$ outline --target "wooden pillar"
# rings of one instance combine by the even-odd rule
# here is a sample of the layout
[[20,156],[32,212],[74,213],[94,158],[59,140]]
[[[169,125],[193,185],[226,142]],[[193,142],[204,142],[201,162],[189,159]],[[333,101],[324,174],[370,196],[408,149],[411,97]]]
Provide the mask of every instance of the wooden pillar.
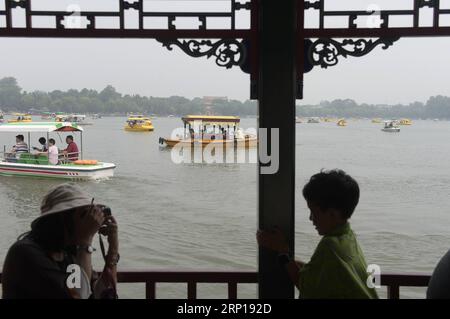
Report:
[[[290,254],[294,256],[295,186],[295,113],[297,68],[296,43],[297,6],[303,6],[303,1],[293,0],[274,1],[270,0],[260,0],[258,21],[259,27],[259,48],[258,52],[259,68],[258,93],[259,117],[259,128],[279,129],[279,170],[273,174],[262,174],[262,169],[266,165],[259,160],[259,229],[268,229],[278,226],[287,237],[290,248]],[[259,297],[264,299],[269,298],[293,298],[295,294],[294,285],[290,280],[284,267],[279,265],[276,253],[263,249],[259,249]],[[268,144],[268,150],[273,148],[269,132]]]

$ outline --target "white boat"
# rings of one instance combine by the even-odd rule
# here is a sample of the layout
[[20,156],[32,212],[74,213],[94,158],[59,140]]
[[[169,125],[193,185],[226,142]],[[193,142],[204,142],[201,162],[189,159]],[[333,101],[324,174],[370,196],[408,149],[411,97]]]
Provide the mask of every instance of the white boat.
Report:
[[86,115],[75,114],[71,114],[69,115],[57,115],[55,119],[56,122],[66,122],[75,123],[81,125],[93,125],[93,123],[87,122],[86,119]]
[[313,118],[309,118],[307,122],[308,123],[320,123],[320,119],[316,117],[311,117]]
[[399,122],[395,120],[391,120],[393,121],[386,121],[384,122],[384,126],[382,129],[382,131],[387,132],[400,132],[400,129]]
[[55,132],[60,133],[80,132],[80,153],[75,155],[82,159],[74,161],[70,161],[65,155],[60,154],[60,160],[57,165],[53,165],[48,162],[48,156],[45,154],[37,154],[30,151],[26,153],[15,154],[7,153],[5,145],[0,155],[0,175],[7,176],[35,177],[44,178],[52,178],[78,181],[79,180],[94,180],[105,179],[113,177],[116,165],[112,163],[106,163],[95,160],[87,160],[83,159],[82,128],[75,123],[63,122],[54,122],[50,123],[40,122],[34,123],[14,123],[4,124],[0,126],[0,133],[28,133],[28,145],[30,145],[30,137],[31,133],[46,133],[48,141],[51,133]]

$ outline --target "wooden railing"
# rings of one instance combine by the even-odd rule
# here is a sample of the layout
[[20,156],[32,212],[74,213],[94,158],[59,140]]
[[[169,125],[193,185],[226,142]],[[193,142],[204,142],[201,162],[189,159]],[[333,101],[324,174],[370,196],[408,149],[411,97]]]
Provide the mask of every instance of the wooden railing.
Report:
[[381,275],[381,286],[387,286],[387,299],[400,299],[400,287],[427,287],[431,276],[424,274],[397,274],[387,273]]
[[[197,284],[202,283],[224,283],[228,285],[228,299],[237,299],[238,284],[251,283],[256,284],[258,280],[257,272],[213,271],[119,271],[118,278],[119,283],[145,283],[145,295],[146,299],[156,299],[156,283],[187,283],[187,299],[196,299],[197,295]],[[400,287],[427,287],[430,279],[430,275],[422,274],[396,274],[390,273],[381,275],[381,285],[387,287],[387,295],[388,299],[400,299]],[[1,272],[0,274],[0,284],[1,282]]]
[[156,298],[156,283],[187,283],[187,299],[196,299],[197,295],[197,284],[200,283],[224,283],[228,284],[228,299],[237,299],[237,285],[244,283],[257,283],[258,280],[256,272],[234,272],[204,271],[200,272],[196,271],[122,271],[118,273],[118,281],[121,283],[145,283],[146,299],[152,299]]

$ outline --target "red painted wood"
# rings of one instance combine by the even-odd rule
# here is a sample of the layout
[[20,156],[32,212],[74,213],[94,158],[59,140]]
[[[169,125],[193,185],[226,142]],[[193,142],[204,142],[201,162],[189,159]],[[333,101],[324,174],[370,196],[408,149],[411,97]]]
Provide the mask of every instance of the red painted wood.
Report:
[[[156,298],[156,283],[188,283],[188,298],[197,298],[197,283],[228,283],[228,297],[231,299],[237,299],[237,283],[257,283],[257,272],[242,271],[240,272],[202,271],[118,271],[118,283],[146,283],[146,299],[152,299]],[[400,298],[400,287],[427,287],[428,283],[430,279],[430,275],[424,274],[409,274],[387,273],[381,275],[381,286],[387,286],[389,299],[396,299]],[[0,272],[0,284],[3,275]]]

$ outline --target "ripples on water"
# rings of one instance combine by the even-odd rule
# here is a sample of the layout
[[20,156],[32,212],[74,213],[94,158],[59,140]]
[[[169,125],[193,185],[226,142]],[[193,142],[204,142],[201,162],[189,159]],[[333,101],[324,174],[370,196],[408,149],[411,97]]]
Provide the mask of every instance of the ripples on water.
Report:
[[[111,206],[120,226],[121,268],[149,269],[255,270],[257,252],[255,238],[257,219],[257,172],[255,164],[172,164],[169,151],[160,150],[157,138],[168,135],[182,123],[179,119],[159,118],[154,120],[156,132],[146,134],[124,132],[122,128],[123,118],[104,118],[87,128],[84,137],[86,157],[117,163],[116,176],[108,181],[80,183],[83,187],[94,195],[97,202],[104,202]],[[400,135],[381,132],[379,126],[368,121],[350,121],[348,127],[343,128],[331,123],[297,124],[296,253],[299,258],[308,260],[320,238],[310,224],[306,205],[301,194],[302,187],[311,175],[323,168],[342,168],[357,179],[361,188],[361,199],[352,221],[368,262],[379,264],[384,272],[431,272],[439,259],[450,247],[450,189],[448,136],[450,132],[450,122],[417,121],[410,127],[403,127]],[[8,248],[20,234],[28,230],[30,222],[38,215],[40,200],[47,190],[58,182],[46,180],[0,177],[0,209],[2,220],[0,227],[0,260],[4,259]],[[158,289],[159,297],[185,297],[185,285],[161,285]],[[200,286],[199,297],[226,297],[226,287],[222,285]],[[122,297],[142,297],[144,293],[143,285],[127,285],[120,285]],[[256,285],[241,285],[239,297],[256,297]],[[406,289],[402,290],[402,297],[424,297],[424,289]],[[15,137],[11,135],[0,136],[0,145],[11,145]],[[243,119],[242,126],[247,129],[256,125],[255,120]],[[102,261],[97,257],[94,262],[100,267]],[[39,135],[32,135],[37,142]]]

